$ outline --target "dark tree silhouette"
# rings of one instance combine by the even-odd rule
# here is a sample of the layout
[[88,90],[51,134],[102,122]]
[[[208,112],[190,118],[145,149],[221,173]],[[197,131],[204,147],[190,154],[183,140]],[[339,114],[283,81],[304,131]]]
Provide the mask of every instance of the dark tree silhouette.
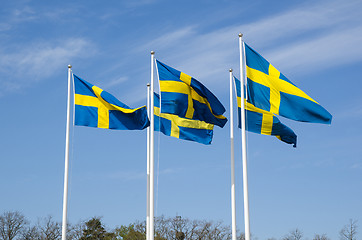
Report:
[[24,216],[19,212],[17,211],[13,212],[7,211],[9,212],[4,212],[0,217],[0,238],[3,240],[10,240],[14,239],[27,224],[28,223]]
[[110,240],[114,237],[114,233],[108,233],[103,226],[100,219],[95,217],[85,223],[85,229],[83,230],[83,234],[80,240]]

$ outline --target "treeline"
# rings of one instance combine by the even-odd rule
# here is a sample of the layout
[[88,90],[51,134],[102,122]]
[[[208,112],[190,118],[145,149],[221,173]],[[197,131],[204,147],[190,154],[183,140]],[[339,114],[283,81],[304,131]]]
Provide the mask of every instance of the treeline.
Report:
[[[231,228],[221,222],[217,222],[202,220],[192,220],[178,216],[171,218],[162,216],[155,218],[155,240],[231,240]],[[0,240],[61,240],[61,223],[56,221],[50,216],[39,219],[37,223],[32,224],[26,219],[24,215],[16,211],[8,211],[0,215]],[[127,225],[122,225],[112,230],[107,229],[102,222],[100,217],[95,217],[88,220],[75,224],[69,224],[67,227],[67,239],[72,240],[146,240],[146,225],[145,221],[137,222]],[[340,240],[357,240],[357,221],[351,219],[340,231]],[[302,232],[298,228],[291,231],[279,240],[301,240],[305,239]],[[326,234],[315,234],[313,240],[331,240]],[[245,239],[243,234],[239,232],[237,240],[241,240]],[[275,238],[270,238],[267,240],[278,240]],[[257,238],[252,236],[252,240]]]
[[[179,217],[169,218],[162,216],[155,218],[155,240],[184,240],[188,239],[193,240],[226,240],[231,239],[231,231],[229,227],[220,222],[193,220]],[[36,224],[32,224],[19,212],[4,212],[0,217],[0,240],[61,240],[61,223],[56,221],[50,216],[39,219]],[[94,218],[75,224],[68,224],[67,229],[67,240],[141,240],[146,239],[146,225],[145,221],[132,223],[127,226],[123,225],[112,230],[107,230],[99,217]],[[245,239],[241,233],[238,239]]]

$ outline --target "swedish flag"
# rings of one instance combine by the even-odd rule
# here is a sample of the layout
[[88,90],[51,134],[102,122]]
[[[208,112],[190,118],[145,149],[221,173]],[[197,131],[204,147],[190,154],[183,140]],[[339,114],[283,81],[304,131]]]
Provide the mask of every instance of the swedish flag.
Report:
[[175,115],[184,118],[203,121],[212,124],[222,127],[226,124],[227,119],[222,115],[226,110],[216,97],[203,85],[198,81],[190,76],[171,67],[157,60],[157,65],[161,94],[161,112]]
[[246,66],[247,78],[248,101],[256,107],[273,113],[278,115],[298,121],[329,124],[331,123],[332,115],[318,103],[306,94],[291,82],[265,59],[245,43]]
[[159,131],[163,133],[168,136],[176,137],[176,138],[198,142],[206,145],[211,144],[212,139],[213,135],[213,129],[214,125],[198,120],[188,119],[180,117],[176,115],[164,113],[160,113],[160,102],[158,94],[154,93],[154,111],[155,119],[154,117],[155,125],[155,131]]
[[[274,116],[274,114],[256,107],[250,103],[245,101],[246,125],[246,130],[252,132],[265,135],[271,135],[275,136],[280,140],[289,144],[293,144],[294,147],[296,147],[297,137],[295,133],[288,127],[280,122],[278,118]],[[237,95],[238,108],[239,124],[239,128],[241,128],[240,120],[241,110],[241,92],[240,81],[234,77]]]
[[149,122],[147,114],[146,106],[134,109],[132,109],[107,92],[89,83],[74,75],[74,81],[75,95],[74,99],[75,107],[75,125],[102,128],[107,129],[130,130],[140,130],[149,126]]

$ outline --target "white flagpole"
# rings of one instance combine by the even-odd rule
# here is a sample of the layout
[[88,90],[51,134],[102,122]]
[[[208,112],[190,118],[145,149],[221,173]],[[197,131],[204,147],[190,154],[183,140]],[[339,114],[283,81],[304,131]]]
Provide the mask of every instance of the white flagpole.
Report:
[[241,122],[242,144],[242,155],[243,177],[243,182],[244,204],[244,210],[245,232],[245,240],[250,240],[250,224],[249,207],[248,188],[247,165],[246,142],[246,128],[245,119],[244,92],[245,72],[244,66],[245,62],[244,55],[243,41],[242,38],[243,34],[239,33],[239,38],[240,62],[240,79],[241,85],[240,83],[241,89]]
[[[146,228],[146,240],[149,240],[150,238],[150,194],[150,129],[152,128],[148,127],[147,130],[147,209]],[[150,85],[148,82],[147,87],[147,108],[148,116],[150,116]]]
[[232,69],[229,70],[230,74],[230,136],[231,156],[231,201],[232,221],[232,240],[236,240],[237,239],[236,230],[236,217],[235,196],[235,169],[234,148],[234,129],[233,108],[233,76]]
[[149,226],[150,240],[154,240],[154,93],[154,51],[151,51],[151,85],[150,83],[151,90],[150,99],[151,103],[150,114],[150,222]]
[[62,240],[66,240],[67,226],[67,211],[68,191],[68,182],[69,162],[69,142],[70,122],[70,115],[71,107],[70,109],[71,89],[71,70],[72,66],[68,64],[68,86],[67,107],[67,113],[66,134],[66,138],[65,159],[65,164],[64,179],[64,183],[63,204],[63,208],[62,229]]

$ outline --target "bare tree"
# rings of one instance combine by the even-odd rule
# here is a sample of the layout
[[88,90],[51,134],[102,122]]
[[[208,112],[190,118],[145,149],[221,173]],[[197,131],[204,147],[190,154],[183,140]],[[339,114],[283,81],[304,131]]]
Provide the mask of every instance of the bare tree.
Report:
[[38,239],[40,238],[38,228],[35,226],[29,226],[25,228],[24,228],[22,232],[21,233],[20,240],[33,240]]
[[[245,240],[245,235],[246,234],[242,233],[237,236],[237,240]],[[251,234],[251,239],[254,239],[252,235]]]
[[321,235],[317,234],[316,234],[313,239],[314,240],[330,240],[326,235],[326,234]]
[[290,233],[282,239],[285,240],[298,240],[302,239],[303,235],[301,231],[297,228],[294,230],[290,231]]
[[83,232],[86,227],[85,223],[86,222],[82,221],[78,223],[73,225],[69,224],[67,226],[67,239],[72,240],[77,240],[81,238],[83,234]]
[[340,232],[340,239],[343,240],[356,240],[357,234],[357,220],[354,220],[350,219],[348,224],[344,226],[344,227]]
[[4,212],[0,217],[0,239],[5,240],[11,240],[15,238],[26,225],[27,224],[27,220],[25,218],[21,213],[17,211],[13,212],[7,211],[9,212]]
[[[178,216],[174,218],[167,218],[163,216],[155,218],[155,239],[164,240],[183,240],[181,239],[189,240],[231,240],[231,230],[229,226],[225,226],[222,222],[217,222],[215,223],[211,221],[192,220]],[[132,226],[136,232],[143,233],[145,236],[145,222],[144,222],[132,224]],[[242,233],[237,239],[245,239]],[[120,227],[119,230],[123,230]]]
[[39,239],[42,240],[57,240],[61,238],[61,224],[58,222],[54,221],[52,217],[50,216],[49,216],[42,219],[38,222],[39,235]]

